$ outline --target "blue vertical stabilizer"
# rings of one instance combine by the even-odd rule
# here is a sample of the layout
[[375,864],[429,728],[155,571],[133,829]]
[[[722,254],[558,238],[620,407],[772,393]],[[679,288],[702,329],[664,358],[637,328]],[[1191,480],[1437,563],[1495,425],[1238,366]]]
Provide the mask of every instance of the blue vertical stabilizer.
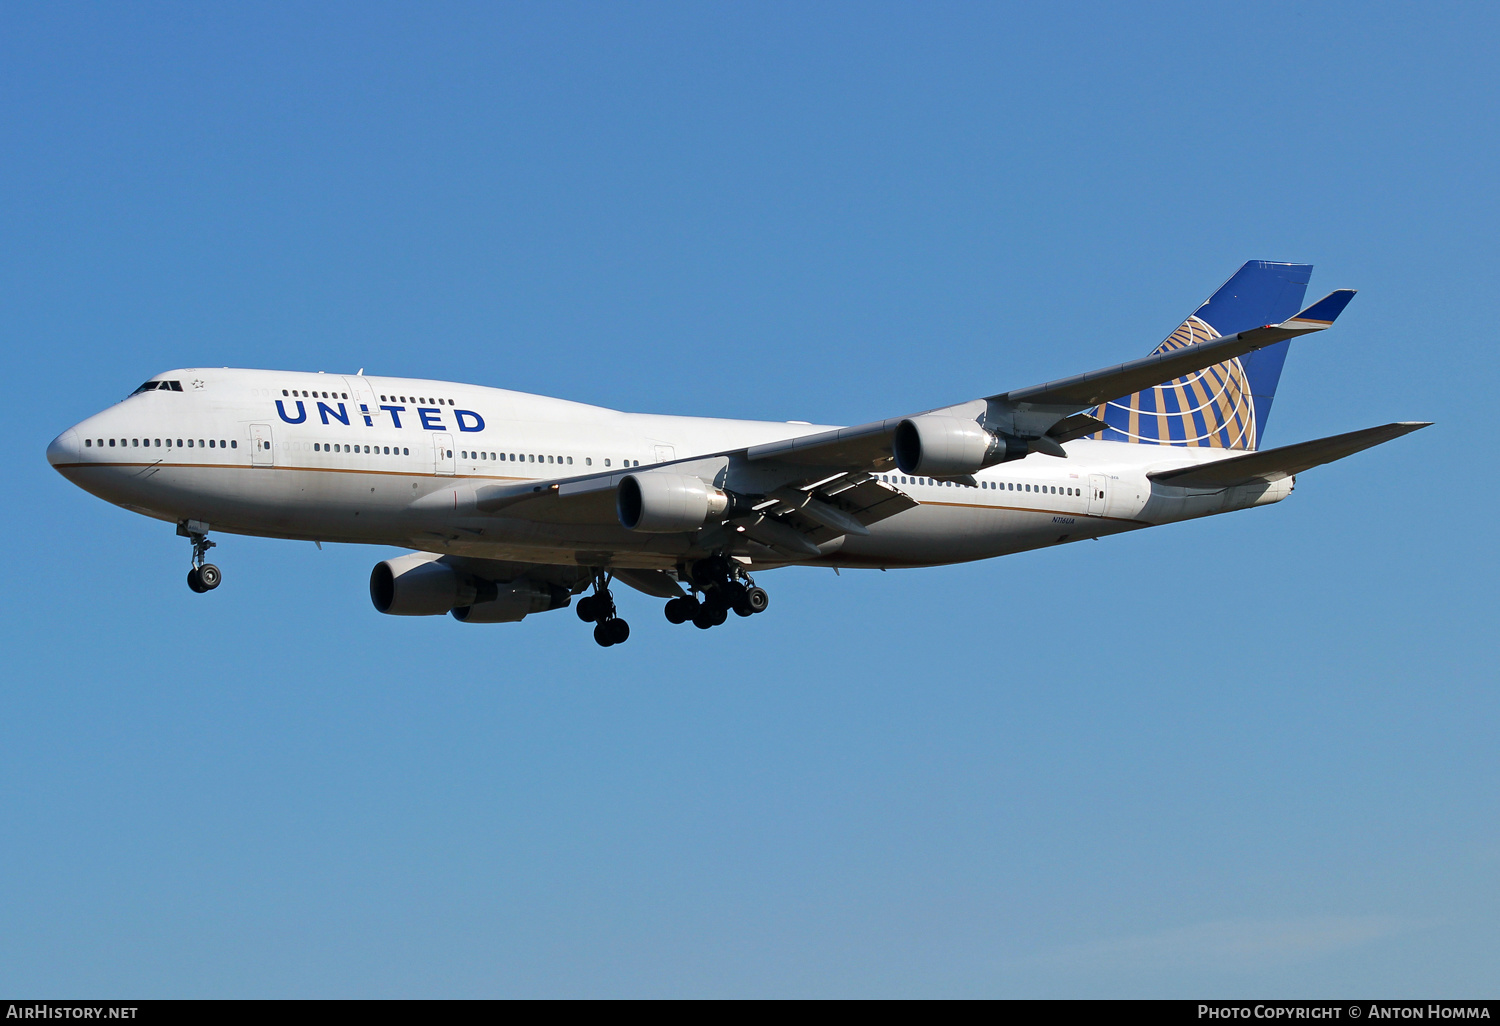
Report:
[[[1109,426],[1094,437],[1110,441],[1255,450],[1263,432],[1290,342],[1282,342],[1176,380],[1102,405],[1094,413]],[[1248,261],[1153,352],[1162,352],[1206,340],[1288,320],[1300,310],[1312,269],[1310,264]]]

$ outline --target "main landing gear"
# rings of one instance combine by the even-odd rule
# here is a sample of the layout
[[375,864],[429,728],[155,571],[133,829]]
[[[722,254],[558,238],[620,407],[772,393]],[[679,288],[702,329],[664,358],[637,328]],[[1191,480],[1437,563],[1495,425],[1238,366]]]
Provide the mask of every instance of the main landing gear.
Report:
[[205,562],[206,551],[217,545],[206,537],[207,525],[191,521],[186,521],[178,525],[177,534],[190,538],[193,550],[192,565],[187,575],[187,583],[190,589],[196,593],[203,593],[216,589],[222,581],[222,573],[216,565]]
[[697,627],[704,630],[726,623],[730,610],[744,618],[764,611],[770,603],[766,591],[756,586],[740,565],[721,556],[693,563],[691,577],[696,594],[672,599],[667,602],[664,612],[667,619],[675,625],[690,621]]
[[599,572],[594,579],[595,593],[580,599],[576,605],[576,612],[582,621],[595,623],[593,634],[596,642],[603,648],[623,643],[629,638],[630,630],[628,623],[618,616],[614,600],[609,588],[609,577]]

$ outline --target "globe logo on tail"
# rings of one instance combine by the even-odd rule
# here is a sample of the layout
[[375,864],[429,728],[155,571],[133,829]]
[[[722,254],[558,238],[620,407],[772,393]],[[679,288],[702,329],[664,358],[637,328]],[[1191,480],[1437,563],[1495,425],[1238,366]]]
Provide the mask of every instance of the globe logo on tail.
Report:
[[[1135,443],[1235,449],[1253,449],[1257,436],[1253,398],[1245,370],[1238,357],[1170,382],[1100,405],[1093,414],[1108,426],[1093,436],[1097,439]],[[1166,352],[1217,337],[1219,332],[1194,314],[1156,348],[1155,353]]]

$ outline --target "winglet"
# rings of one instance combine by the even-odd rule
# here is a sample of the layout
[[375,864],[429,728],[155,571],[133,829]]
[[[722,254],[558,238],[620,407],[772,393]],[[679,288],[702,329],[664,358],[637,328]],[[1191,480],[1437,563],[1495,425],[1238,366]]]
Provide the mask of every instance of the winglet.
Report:
[[1283,323],[1282,327],[1326,328],[1331,325],[1356,294],[1356,290],[1343,289],[1334,291]]

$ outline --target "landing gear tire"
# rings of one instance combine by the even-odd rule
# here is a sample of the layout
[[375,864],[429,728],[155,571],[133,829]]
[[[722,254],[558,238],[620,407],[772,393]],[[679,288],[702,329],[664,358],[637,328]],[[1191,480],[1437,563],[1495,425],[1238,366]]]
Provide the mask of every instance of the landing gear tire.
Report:
[[728,607],[741,617],[749,617],[754,611],[749,607],[748,598],[748,587],[741,582],[735,581],[723,587],[724,600]]
[[575,608],[580,620],[595,623],[593,634],[595,642],[602,647],[609,647],[626,642],[631,631],[627,622],[618,617],[615,604],[609,588],[610,576],[602,570],[596,570],[594,574],[595,593],[580,598]]
[[758,587],[750,587],[746,593],[746,603],[752,614],[763,612],[769,607],[769,595],[765,590]]
[[684,597],[672,598],[667,602],[664,611],[667,620],[674,624],[681,624],[693,619],[698,604],[695,600]]
[[602,647],[608,647],[624,643],[629,638],[630,630],[628,623],[619,617],[599,622],[595,627],[593,633],[595,641]]
[[192,564],[187,576],[188,587],[195,593],[203,593],[218,588],[223,576],[215,565],[205,562],[205,554],[217,544],[207,538],[207,525],[191,521],[183,521],[177,525],[177,534],[190,540],[192,547]]
[[700,629],[706,630],[716,626],[715,615],[711,609],[705,606],[700,606],[692,617],[692,623]]

